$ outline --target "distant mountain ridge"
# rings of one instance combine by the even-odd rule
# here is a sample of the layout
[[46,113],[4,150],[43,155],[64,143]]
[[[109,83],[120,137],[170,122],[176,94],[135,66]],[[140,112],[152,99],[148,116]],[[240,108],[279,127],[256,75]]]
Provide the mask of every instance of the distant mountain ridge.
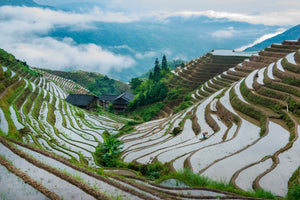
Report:
[[[280,28],[288,28],[291,26],[268,26],[260,24],[251,24],[243,22],[236,22],[226,18],[223,19],[211,18],[204,16],[196,16],[188,18],[184,18],[180,16],[171,16],[160,21],[155,16],[125,23],[109,22],[103,21],[91,22],[88,27],[94,27],[89,29],[84,28],[74,29],[74,25],[59,26],[55,26],[42,37],[50,37],[61,42],[65,38],[71,38],[74,42],[71,47],[77,48],[81,44],[94,44],[99,46],[104,50],[123,57],[131,61],[129,65],[121,62],[116,66],[108,71],[106,75],[122,81],[129,81],[131,78],[141,76],[152,68],[154,59],[160,57],[165,54],[169,60],[190,60],[205,54],[213,49],[235,49],[253,42],[253,40],[266,34],[273,33]],[[92,0],[77,3],[72,0],[65,0],[60,3],[56,0],[51,3],[51,0],[23,0],[19,1],[7,0],[3,0],[0,5],[39,6],[48,4],[63,13],[61,9],[71,11],[75,13],[80,13],[79,8],[83,8],[81,12],[88,13],[85,7],[91,7]],[[81,70],[79,61],[74,63],[68,63],[61,67],[60,70]],[[95,3],[101,12],[119,12],[119,10],[105,8],[103,1]],[[28,63],[37,67],[44,67],[46,63],[32,63],[32,57],[23,57],[17,58],[21,60],[27,60]],[[15,48],[8,50],[17,55]],[[52,58],[47,57],[46,61],[49,62]],[[119,70],[115,70],[117,66]]]
[[258,51],[263,49],[275,43],[280,43],[285,40],[297,40],[300,36],[300,24],[296,26],[295,26],[280,34],[266,40],[253,46],[246,49],[244,50],[247,51]]
[[32,0],[16,0],[18,1],[14,0],[1,0],[0,2],[0,6],[10,5],[13,6],[22,6],[35,7],[39,7],[42,6],[38,4]]

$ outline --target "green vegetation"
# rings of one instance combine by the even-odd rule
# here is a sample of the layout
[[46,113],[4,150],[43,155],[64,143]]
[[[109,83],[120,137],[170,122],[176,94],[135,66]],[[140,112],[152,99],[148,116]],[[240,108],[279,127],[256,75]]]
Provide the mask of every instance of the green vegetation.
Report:
[[170,132],[171,135],[176,136],[182,131],[181,127],[175,127],[171,133]]
[[154,70],[150,72],[149,77],[146,81],[142,82],[135,78],[131,79],[131,87],[137,95],[128,105],[128,111],[132,111],[136,109],[141,106],[151,105],[147,107],[143,107],[141,112],[137,111],[133,114],[143,113],[142,118],[147,121],[154,117],[163,106],[163,103],[154,104],[152,103],[158,102],[164,100],[168,93],[168,89],[165,83],[166,81],[166,74],[170,73],[170,69],[166,65],[167,61],[164,55],[162,62],[162,66],[160,67],[158,59],[156,58]]
[[[30,69],[26,62],[21,61],[17,59],[11,54],[7,53],[5,50],[1,49],[0,50],[0,63],[3,65],[7,66],[11,66],[11,68],[17,72],[18,72],[24,76],[28,74],[30,74],[30,76],[35,76],[35,77],[39,75],[38,73]],[[6,72],[9,73],[11,72]],[[1,80],[1,75],[0,78]]]
[[152,179],[159,179],[159,178],[169,174],[169,168],[167,164],[163,164],[159,162],[156,162],[148,164],[137,164],[133,162],[127,164],[127,168],[130,169],[137,171],[139,171],[142,175]]
[[103,134],[103,136],[104,142],[99,144],[96,149],[95,155],[96,157],[96,161],[103,166],[108,167],[115,167],[119,166],[122,147],[120,147],[123,143],[119,140],[115,138],[115,137],[108,134]]
[[290,200],[296,200],[300,199],[300,185],[299,181],[300,173],[299,174],[300,167],[298,168],[297,168],[290,179],[288,183],[288,190],[287,199]]
[[288,200],[299,200],[300,198],[300,184],[296,184],[291,187],[289,189],[287,197]]
[[210,179],[210,178],[202,176],[199,174],[195,174],[189,169],[187,168],[183,170],[178,172],[172,172],[168,175],[163,177],[155,182],[159,183],[160,181],[172,178],[174,178],[179,180],[192,187],[203,187],[225,191],[235,193],[243,196],[260,198],[267,199],[276,199],[275,195],[268,191],[262,190],[264,189],[259,189],[252,191],[245,191],[238,189],[232,184],[231,183],[219,182]]
[[71,71],[67,72],[61,71],[54,71],[47,69],[42,69],[45,71],[52,74],[68,79],[72,80],[82,86],[88,89],[94,94],[97,96],[101,96],[103,94],[112,94],[117,95],[129,90],[129,86],[126,83],[112,79],[99,73],[92,72],[76,71]]
[[[179,66],[181,66],[183,68],[185,64],[183,64],[187,62],[183,60],[173,60],[171,61],[167,61],[167,65],[170,69],[174,69]],[[137,79],[141,79],[148,78],[151,71],[153,71],[153,69],[149,70],[149,71],[145,73],[138,77],[140,78]],[[165,61],[164,64],[165,66]]]
[[[248,104],[244,103],[240,100],[238,98],[235,94],[233,89],[231,89],[230,94],[230,101],[233,107],[243,113],[255,119],[260,122],[261,129],[260,134],[260,136],[263,136],[266,132],[266,125],[267,121],[266,119],[267,117],[263,112]],[[242,87],[242,84],[241,85]]]

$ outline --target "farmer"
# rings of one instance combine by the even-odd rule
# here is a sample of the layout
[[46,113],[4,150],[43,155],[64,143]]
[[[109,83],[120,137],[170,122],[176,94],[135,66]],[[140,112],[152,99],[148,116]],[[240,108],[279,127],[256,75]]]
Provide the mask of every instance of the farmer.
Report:
[[204,139],[206,139],[206,134],[207,136],[208,132],[202,132],[203,138]]

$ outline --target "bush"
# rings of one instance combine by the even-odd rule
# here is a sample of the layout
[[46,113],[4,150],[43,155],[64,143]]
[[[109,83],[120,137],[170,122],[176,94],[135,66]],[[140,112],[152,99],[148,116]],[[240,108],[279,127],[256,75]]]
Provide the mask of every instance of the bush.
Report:
[[295,186],[294,184],[288,192],[287,198],[290,200],[299,200],[300,198],[300,184],[296,184]]
[[181,102],[179,106],[174,109],[174,113],[176,113],[180,112],[180,111],[185,109],[193,105],[192,104],[190,101],[184,101],[182,102]]
[[182,130],[181,131],[181,127],[175,127],[171,133],[170,134],[174,136],[178,135]]
[[120,159],[122,147],[120,147],[123,143],[119,140],[111,136],[107,137],[104,137],[104,142],[99,144],[96,149],[95,155],[98,163],[106,167],[117,167],[120,162]]

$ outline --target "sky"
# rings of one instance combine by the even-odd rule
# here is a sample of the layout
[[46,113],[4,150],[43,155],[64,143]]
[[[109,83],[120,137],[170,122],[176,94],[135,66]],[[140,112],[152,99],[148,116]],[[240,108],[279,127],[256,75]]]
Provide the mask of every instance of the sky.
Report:
[[268,12],[278,12],[290,10],[300,10],[300,0],[242,0],[244,1],[238,0],[179,0],[114,0],[62,0],[34,0],[38,3],[52,5],[56,6],[62,4],[78,2],[83,3],[89,2],[97,5],[101,5],[110,9],[127,11],[133,13],[142,13],[149,12],[147,13],[167,12],[190,11],[200,11],[211,10],[218,11],[235,13],[254,14],[262,14]]
[[[133,58],[129,56],[116,54],[95,44],[77,44],[70,38],[63,38],[61,41],[46,35],[56,27],[65,26],[72,26],[74,30],[93,29],[93,22],[108,22],[125,23],[150,19],[164,22],[169,16],[179,16],[186,18],[197,16],[207,16],[211,18],[227,18],[234,21],[248,22],[254,24],[277,25],[287,25],[291,27],[300,23],[300,0],[235,0],[171,0],[100,0],[35,0],[37,3],[47,5],[56,6],[69,3],[91,3],[96,6],[80,12],[76,11],[71,11],[53,10],[41,8],[15,7],[8,6],[0,7],[0,47],[15,55],[18,59],[25,60],[30,66],[45,67],[55,69],[60,69],[70,67],[77,69],[83,69],[87,71],[98,71],[104,74],[111,70],[119,70],[132,67],[137,63]],[[233,37],[235,29],[228,29],[215,32],[215,37]],[[281,29],[276,32],[256,38],[253,44],[280,33],[285,29]]]
[[225,17],[233,20],[247,22],[256,24],[260,23],[268,25],[295,25],[299,23],[300,19],[300,0],[242,0],[171,0],[104,0],[57,0],[35,0],[37,3],[55,6],[70,3],[91,3],[105,10],[116,11],[122,12],[127,15],[135,16],[139,18],[150,16],[161,17],[163,18],[171,16],[182,16],[187,17],[195,15],[203,15],[211,17],[221,18]]

